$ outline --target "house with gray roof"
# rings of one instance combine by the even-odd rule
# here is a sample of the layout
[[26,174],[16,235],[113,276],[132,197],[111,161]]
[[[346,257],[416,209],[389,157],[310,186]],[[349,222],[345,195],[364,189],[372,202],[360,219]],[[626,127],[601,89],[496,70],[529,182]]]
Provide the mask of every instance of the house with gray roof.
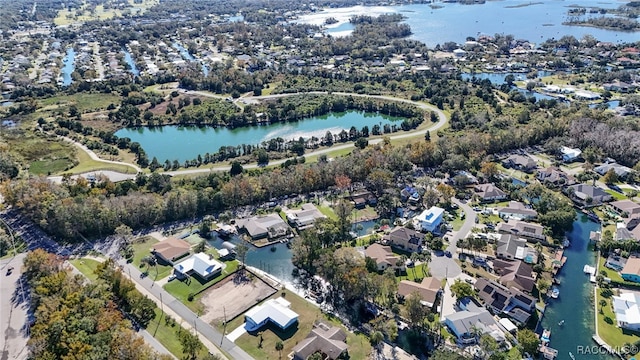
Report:
[[570,198],[576,203],[582,206],[596,206],[608,202],[612,200],[612,196],[606,192],[601,188],[586,184],[583,183],[570,186],[566,190]]
[[398,297],[403,300],[410,296],[412,293],[416,293],[420,296],[421,304],[429,308],[433,308],[436,303],[438,298],[441,293],[441,289],[442,285],[440,280],[434,277],[426,277],[419,283],[408,280],[401,280],[398,286]]
[[475,194],[481,201],[485,202],[489,202],[494,201],[503,200],[507,198],[507,194],[492,183],[488,183],[484,184],[475,185],[474,188]]
[[510,168],[522,171],[527,173],[531,173],[537,168],[537,164],[530,156],[524,155],[515,154],[510,156],[502,162],[503,166],[507,168]]
[[625,178],[634,171],[630,168],[613,162],[614,163],[606,163],[601,165],[594,168],[594,171],[603,177],[609,170],[613,169],[617,176],[621,178]]
[[388,234],[384,235],[382,240],[384,244],[387,244],[405,251],[412,252],[420,251],[422,247],[425,235],[414,230],[403,227],[397,227],[392,230]]
[[293,354],[293,360],[305,360],[314,354],[318,353],[322,354],[322,359],[334,360],[339,358],[348,351],[348,346],[346,343],[346,333],[340,328],[336,326],[330,326],[322,322],[315,323],[313,328],[308,336],[297,344],[292,350]]
[[544,234],[544,228],[541,224],[534,223],[511,219],[510,219],[505,223],[499,223],[496,227],[496,231],[502,234],[511,234],[519,236],[531,241],[537,242],[538,241],[546,241],[546,237]]
[[529,220],[533,219],[537,217],[537,211],[530,207],[528,207],[523,203],[516,201],[510,201],[507,207],[503,207],[498,209],[498,215],[503,219],[510,218],[520,220]]
[[512,319],[521,324],[525,324],[529,319],[535,309],[536,299],[531,296],[524,293],[515,288],[510,289],[494,281],[483,278],[478,278],[473,287],[478,291],[478,296],[489,310],[496,315],[500,314],[504,314],[508,316]]
[[608,204],[619,216],[627,218],[631,218],[635,217],[640,216],[640,204],[634,202],[630,200],[625,199],[625,200],[614,201]]
[[469,345],[477,342],[476,333],[478,330],[483,334],[487,334],[494,338],[499,343],[505,342],[505,337],[503,332],[490,312],[475,302],[470,298],[466,298],[461,300],[458,304],[461,310],[446,316],[444,320],[444,324],[448,329],[456,338],[457,343],[463,345]]
[[509,260],[522,260],[528,263],[537,263],[537,254],[535,250],[527,246],[527,241],[512,234],[502,234],[500,238],[497,240],[496,255],[499,258]]
[[312,227],[316,220],[327,217],[319,211],[315,205],[310,203],[307,203],[302,205],[300,209],[289,209],[285,210],[286,218],[290,225],[296,227],[299,231],[307,228]]
[[223,265],[209,255],[202,253],[198,253],[191,256],[178,264],[174,265],[174,272],[179,275],[186,276],[191,276],[196,275],[206,281],[222,273]]
[[526,292],[527,293],[531,293],[535,286],[536,282],[534,275],[532,266],[519,260],[509,261],[499,260],[497,259],[492,262],[494,272],[500,276],[499,281],[501,284],[509,288],[513,287]]
[[246,231],[252,239],[271,238],[275,238],[285,236],[289,233],[290,228],[278,214],[271,214],[264,216],[257,216],[245,219],[238,219],[236,225],[238,229]]

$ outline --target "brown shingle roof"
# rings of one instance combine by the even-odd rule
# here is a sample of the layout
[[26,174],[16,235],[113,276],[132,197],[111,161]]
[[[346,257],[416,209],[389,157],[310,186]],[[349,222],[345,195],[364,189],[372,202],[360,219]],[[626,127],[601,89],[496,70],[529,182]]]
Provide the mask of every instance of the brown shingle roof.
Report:
[[184,255],[189,253],[191,246],[189,243],[181,239],[174,238],[173,236],[155,244],[150,251],[159,255],[166,260],[172,261]]
[[621,272],[621,273],[628,274],[633,274],[640,275],[640,258],[629,258]]
[[422,300],[432,306],[435,302],[439,291],[441,287],[440,281],[436,278],[432,277],[428,277],[423,279],[421,283],[417,283],[412,281],[406,280],[402,280],[398,285],[398,294],[406,298],[412,293],[417,292],[420,296]]

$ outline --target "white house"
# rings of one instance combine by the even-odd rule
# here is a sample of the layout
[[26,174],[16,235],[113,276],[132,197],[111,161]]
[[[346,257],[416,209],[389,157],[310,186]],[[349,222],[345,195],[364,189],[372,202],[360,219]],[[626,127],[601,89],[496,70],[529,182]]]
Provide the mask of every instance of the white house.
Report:
[[194,254],[178,264],[174,265],[174,271],[183,275],[199,275],[202,279],[207,280],[221,273],[223,268],[221,263],[209,257],[209,255],[202,253]]
[[640,295],[635,293],[623,293],[619,296],[613,296],[613,305],[615,316],[616,314],[617,325],[622,328],[636,331],[640,330]]
[[245,329],[250,332],[256,331],[265,324],[270,321],[279,327],[284,330],[294,323],[298,321],[298,314],[290,309],[290,303],[281,297],[279,298],[271,299],[262,304],[251,309],[245,313]]
[[433,232],[438,229],[443,219],[444,209],[434,206],[429,209],[424,211],[419,215],[415,219],[420,229],[423,231]]
[[580,149],[576,149],[563,146],[560,150],[562,155],[562,160],[565,162],[571,162],[577,160],[581,155],[581,151]]

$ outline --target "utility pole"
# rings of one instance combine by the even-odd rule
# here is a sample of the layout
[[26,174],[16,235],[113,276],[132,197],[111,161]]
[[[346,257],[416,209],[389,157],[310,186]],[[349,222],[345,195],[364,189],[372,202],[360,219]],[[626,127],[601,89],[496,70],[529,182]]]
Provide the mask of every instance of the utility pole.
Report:
[[223,325],[223,332],[221,338],[220,346],[222,346],[223,340],[225,336],[226,330],[227,321],[226,316],[226,309],[224,305],[223,307],[224,322]]

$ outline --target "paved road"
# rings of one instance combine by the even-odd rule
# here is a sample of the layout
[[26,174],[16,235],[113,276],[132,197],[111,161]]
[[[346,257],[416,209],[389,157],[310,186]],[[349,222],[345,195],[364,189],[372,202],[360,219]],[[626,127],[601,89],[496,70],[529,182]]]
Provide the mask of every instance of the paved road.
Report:
[[[22,263],[26,254],[20,254],[12,258],[0,260],[0,330],[3,334],[0,338],[0,359],[4,360],[9,359],[27,359],[28,351],[26,346],[28,338],[28,322],[27,313],[29,305],[27,296],[23,296],[22,287],[20,287]],[[7,270],[13,266],[12,274],[7,275]],[[28,291],[25,286],[24,291]]]
[[[389,136],[391,140],[403,139],[420,136],[432,131],[436,131],[443,127],[447,122],[447,117],[441,110],[434,106],[428,104],[395,97],[379,95],[371,95],[335,92],[331,95],[362,97],[401,102],[412,104],[423,110],[437,112],[439,121],[428,128],[415,131],[406,132]],[[188,174],[207,173],[213,171],[229,171],[231,166],[212,166],[212,167],[162,172],[171,176]],[[323,149],[305,153],[306,157],[320,155],[343,149],[354,148],[354,142],[349,142],[342,144],[333,146]],[[263,100],[274,99],[292,96],[298,96],[306,94],[312,94],[316,95],[329,94],[326,92],[309,92],[307,93],[295,93],[248,97],[244,99]],[[216,98],[220,98],[220,96],[203,92],[197,92],[191,91],[190,93]],[[279,165],[293,158],[270,161],[268,165]],[[369,144],[374,145],[382,142],[383,138],[369,139]],[[259,164],[250,164],[242,166],[246,169],[258,168]]]
[[90,156],[92,160],[100,162],[121,165],[131,167],[134,173],[142,172],[142,169],[136,165],[129,163],[118,161],[106,160],[102,159],[93,151],[84,145],[69,138],[62,136],[58,136],[62,139],[73,144],[79,148],[84,151]]
[[[133,173],[125,174],[119,172],[108,170],[101,170],[97,171],[93,171],[85,173],[70,176],[72,179],[76,179],[81,176],[85,178],[92,176],[98,180],[101,176],[106,176],[110,181],[115,182],[123,181],[128,180],[132,180],[136,178],[137,174]],[[63,176],[49,176],[48,178],[49,180],[58,184],[62,183]]]
[[233,359],[242,360],[253,360],[252,357],[233,343],[226,339],[223,341],[222,334],[207,323],[203,321],[187,307],[148,277],[140,278],[141,273],[138,268],[128,263],[124,259],[118,261],[118,264],[123,266],[124,272],[131,276],[132,280],[143,286],[150,295],[162,300],[163,304],[181,317],[183,321],[193,326],[198,332],[212,343],[226,351]]
[[444,256],[433,256],[430,266],[431,275],[440,278],[446,278],[450,279],[459,276],[462,272],[460,267],[454,260],[457,256],[457,240],[466,238],[475,225],[476,215],[472,208],[467,205],[454,198],[452,202],[465,212],[465,220],[460,229],[449,238],[449,244],[446,250],[453,254],[451,258]]

